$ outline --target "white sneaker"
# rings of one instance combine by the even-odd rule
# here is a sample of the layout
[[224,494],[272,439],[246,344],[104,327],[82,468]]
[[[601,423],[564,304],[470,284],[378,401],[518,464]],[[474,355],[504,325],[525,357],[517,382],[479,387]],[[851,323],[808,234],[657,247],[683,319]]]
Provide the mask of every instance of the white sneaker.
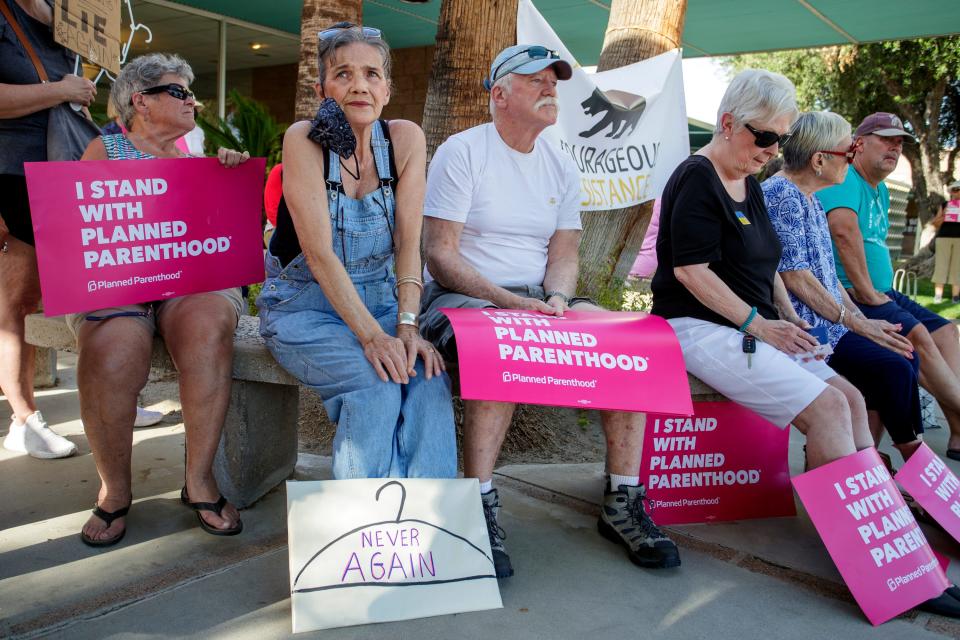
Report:
[[152,426],[157,424],[162,421],[164,414],[159,411],[146,410],[138,406],[134,426],[135,428]]
[[4,448],[9,450],[28,454],[34,458],[48,459],[68,457],[73,455],[78,451],[75,444],[52,431],[45,422],[40,412],[36,411],[28,417],[24,424],[17,424],[15,416],[11,421],[10,430],[3,443]]

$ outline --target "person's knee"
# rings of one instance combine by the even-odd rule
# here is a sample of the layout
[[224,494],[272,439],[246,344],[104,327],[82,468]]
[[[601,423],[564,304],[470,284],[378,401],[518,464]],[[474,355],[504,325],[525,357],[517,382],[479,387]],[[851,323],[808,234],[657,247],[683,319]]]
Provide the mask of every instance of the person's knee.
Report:
[[831,425],[832,430],[844,430],[849,431],[851,410],[847,397],[843,392],[833,386],[828,386],[814,401],[808,408],[808,416],[810,424]]
[[82,398],[85,388],[93,387],[110,390],[110,393],[138,393],[146,383],[149,372],[150,352],[150,344],[149,339],[144,345],[144,338],[133,331],[128,332],[108,331],[90,331],[84,335],[80,342],[79,370],[85,374],[78,377],[78,384]]
[[955,323],[951,322],[937,329],[934,333],[932,337],[934,337],[938,340],[946,340],[955,343],[960,339],[960,331]]

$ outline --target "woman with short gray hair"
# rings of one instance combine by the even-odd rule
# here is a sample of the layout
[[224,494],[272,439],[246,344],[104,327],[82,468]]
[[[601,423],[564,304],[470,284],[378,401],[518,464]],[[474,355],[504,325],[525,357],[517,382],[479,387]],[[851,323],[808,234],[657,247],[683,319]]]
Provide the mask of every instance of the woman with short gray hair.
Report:
[[[877,411],[895,446],[906,460],[919,446],[922,429],[918,382],[918,359],[913,357],[911,343],[898,333],[899,326],[865,317],[840,285],[836,271],[827,218],[814,192],[843,181],[855,151],[852,141],[850,124],[839,115],[828,112],[810,112],[802,115],[792,127],[791,136],[783,148],[784,165],[782,170],[765,181],[762,186],[770,219],[784,248],[778,269],[787,289],[792,307],[801,318],[815,328],[822,328],[833,351],[826,361],[831,368],[848,379],[864,396],[867,409]],[[877,443],[881,434],[873,433]]]
[[657,250],[659,267],[653,279],[653,312],[668,319],[680,342],[688,371],[730,399],[740,403],[782,428],[791,423],[806,434],[810,465],[814,468],[872,446],[864,406],[859,393],[820,360],[793,358],[815,350],[817,342],[804,330],[807,326],[787,304],[782,306],[783,320],[774,301],[787,298],[776,269],[781,257],[780,243],[767,213],[760,185],[753,176],[777,154],[797,116],[793,84],[783,76],[763,70],[745,70],[734,78],[721,101],[717,128],[711,142],[678,166],[663,191]]
[[[238,287],[68,315],[67,322],[77,339],[79,354],[77,373],[81,416],[101,482],[96,508],[81,530],[82,542],[100,548],[118,543],[125,536],[127,513],[132,501],[131,471],[132,441],[138,394],[148,379],[154,334],[161,335],[179,373],[179,391],[186,436],[185,480],[180,499],[195,512],[201,528],[214,536],[238,535],[244,527],[238,512],[219,491],[212,469],[230,398],[233,352],[233,335],[244,304]],[[91,142],[80,160],[143,160],[187,157],[176,145],[176,140],[194,128],[195,97],[189,86],[194,76],[190,66],[178,56],[156,53],[135,58],[124,66],[114,85],[110,99],[129,130],[126,134],[102,135]],[[249,154],[221,148],[217,154],[224,167],[234,167],[250,158]]]

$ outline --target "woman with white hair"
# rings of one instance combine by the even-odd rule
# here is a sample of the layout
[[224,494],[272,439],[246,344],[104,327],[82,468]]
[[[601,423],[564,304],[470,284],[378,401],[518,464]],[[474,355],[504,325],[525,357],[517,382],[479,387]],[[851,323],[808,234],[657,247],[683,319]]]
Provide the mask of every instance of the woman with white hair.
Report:
[[[203,530],[214,535],[236,535],[244,528],[237,510],[220,494],[212,469],[230,397],[232,371],[233,335],[244,303],[238,288],[212,292],[193,294],[161,301],[108,308],[68,316],[67,322],[77,337],[79,356],[77,371],[81,416],[101,481],[97,505],[81,531],[82,542],[92,546],[106,546],[118,543],[126,533],[125,518],[132,499],[131,476],[132,436],[139,392],[148,379],[154,333],[160,333],[179,373],[180,398],[186,433],[186,469],[181,501],[194,511]],[[185,158],[175,141],[194,127],[195,97],[189,86],[194,77],[191,67],[179,56],[159,54],[141,56],[124,65],[111,90],[111,100],[128,133],[97,137],[89,145],[81,160]],[[218,156],[224,166],[233,167],[247,160],[250,155],[220,148]]]
[[[814,192],[832,185],[842,183],[855,153],[850,124],[839,115],[828,112],[810,112],[802,115],[792,127],[790,139],[783,148],[784,162],[782,170],[764,182],[762,187],[770,219],[783,247],[778,271],[787,289],[792,307],[803,320],[813,326],[824,328],[833,351],[826,361],[830,367],[850,381],[864,396],[868,410],[875,411],[905,460],[921,445],[919,434],[923,431],[918,387],[919,361],[910,342],[898,333],[900,327],[885,321],[868,319],[859,310],[839,283],[826,216]],[[878,442],[881,433],[874,433]]]
[[[734,78],[723,97],[712,142],[682,163],[674,172],[663,191],[660,228],[657,246],[658,268],[652,283],[653,313],[666,317],[678,336],[688,371],[727,397],[781,427],[793,424],[806,435],[809,466],[816,467],[872,446],[862,396],[818,358],[794,359],[817,348],[817,342],[804,329],[809,326],[791,309],[777,271],[781,255],[781,244],[770,222],[759,183],[753,176],[778,152],[798,114],[793,84],[781,75],[761,70],[744,70]],[[786,318],[780,320],[778,305]]]

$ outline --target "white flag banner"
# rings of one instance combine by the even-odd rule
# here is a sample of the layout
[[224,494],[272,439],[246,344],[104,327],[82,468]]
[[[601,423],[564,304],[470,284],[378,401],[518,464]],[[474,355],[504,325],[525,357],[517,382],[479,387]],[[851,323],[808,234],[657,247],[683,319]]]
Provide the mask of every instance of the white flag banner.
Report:
[[622,208],[658,198],[672,172],[690,154],[682,75],[681,52],[677,49],[631,65],[590,75],[580,66],[530,0],[520,0],[518,7],[517,43],[539,45],[555,50],[574,67],[571,79],[560,83],[558,91],[560,104],[558,123],[544,131],[542,137],[572,157],[581,172],[581,211],[592,211]]

